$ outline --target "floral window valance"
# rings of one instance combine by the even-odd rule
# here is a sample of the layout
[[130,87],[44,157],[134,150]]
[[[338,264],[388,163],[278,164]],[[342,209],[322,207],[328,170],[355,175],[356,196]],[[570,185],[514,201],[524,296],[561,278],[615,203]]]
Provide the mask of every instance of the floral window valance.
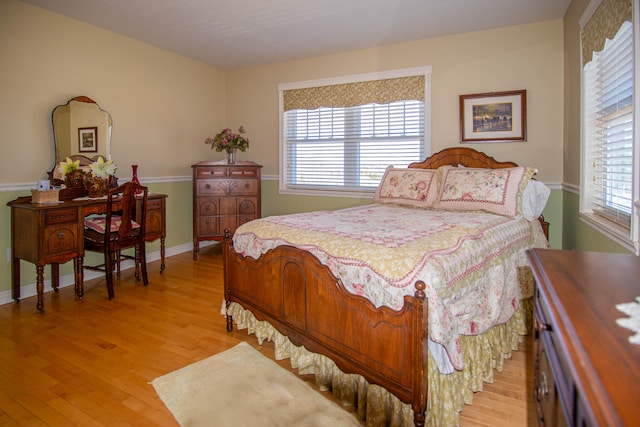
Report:
[[590,62],[592,59],[593,52],[599,52],[603,50],[605,43],[607,39],[613,39],[623,23],[626,21],[632,21],[632,0],[603,0],[586,23],[582,27],[581,31],[582,53],[582,62],[583,66]]
[[350,83],[304,88],[287,90],[283,90],[283,103],[284,111],[299,109],[313,110],[322,107],[352,107],[374,103],[383,104],[388,104],[395,101],[412,100],[424,101],[425,95],[425,77],[421,75]]

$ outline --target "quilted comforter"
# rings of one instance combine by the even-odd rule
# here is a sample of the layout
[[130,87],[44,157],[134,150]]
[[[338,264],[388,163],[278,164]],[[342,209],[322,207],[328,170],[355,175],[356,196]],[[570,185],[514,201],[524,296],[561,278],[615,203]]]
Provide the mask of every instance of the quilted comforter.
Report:
[[[322,211],[264,218],[246,223],[237,229],[233,239],[234,251],[256,259],[269,250],[280,245],[291,245],[311,252],[338,277],[348,291],[365,297],[378,307],[384,305],[396,310],[402,307],[404,295],[414,295],[416,280],[425,281],[429,308],[429,339],[443,348],[452,367],[456,369],[463,369],[460,335],[481,334],[495,325],[506,322],[513,314],[521,300],[533,296],[533,283],[524,253],[527,248],[548,246],[539,222],[482,212],[457,212],[411,208],[385,204],[373,204],[334,211]],[[447,363],[439,363],[440,371],[448,371]]]

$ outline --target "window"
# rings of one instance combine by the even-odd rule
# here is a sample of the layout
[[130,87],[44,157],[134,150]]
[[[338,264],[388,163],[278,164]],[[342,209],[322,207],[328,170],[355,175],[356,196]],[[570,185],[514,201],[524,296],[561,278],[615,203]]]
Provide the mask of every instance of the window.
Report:
[[[581,208],[582,217],[622,245],[636,252],[638,240],[638,218],[634,215],[633,204],[638,195],[637,157],[636,136],[634,131],[636,92],[634,78],[634,25],[631,21],[631,1],[628,2],[628,15],[621,16],[613,29],[600,27],[595,30],[603,16],[607,16],[607,26],[613,21],[605,12],[609,6],[620,9],[620,1],[605,0],[598,4],[582,31],[583,57],[582,88],[583,92],[582,141],[583,146]],[[599,43],[589,32],[601,34]],[[594,45],[585,50],[585,43]]]
[[315,82],[299,84],[280,85],[282,114],[280,189],[281,193],[350,196],[373,195],[387,166],[406,167],[409,163],[422,160],[425,156],[425,110],[425,103],[428,81],[424,72],[420,75],[383,78],[376,76],[352,76],[350,82]]

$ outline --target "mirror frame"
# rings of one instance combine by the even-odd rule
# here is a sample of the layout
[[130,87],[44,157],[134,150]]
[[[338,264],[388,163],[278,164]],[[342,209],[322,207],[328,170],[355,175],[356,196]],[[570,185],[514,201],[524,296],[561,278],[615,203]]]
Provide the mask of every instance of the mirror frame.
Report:
[[[92,99],[86,96],[77,96],[68,100],[66,104],[59,105],[54,108],[51,115],[54,144],[55,163],[52,170],[52,176],[58,164],[64,161],[66,157],[79,156],[83,156],[95,160],[99,155],[107,160],[111,160],[111,139],[113,127],[113,120],[109,112],[104,110]],[[56,110],[71,106],[73,102],[92,104],[97,108],[97,113],[104,113],[106,116],[106,128],[104,132],[100,130],[97,123],[88,123],[86,127],[78,128],[78,141],[86,134],[90,137],[89,144],[94,143],[96,146],[96,154],[93,156],[88,155],[88,152],[81,152],[79,144],[77,150],[69,149],[69,156],[65,155],[61,157],[60,152],[60,141],[59,134],[56,130],[56,120],[55,122]],[[104,145],[104,150],[99,149],[101,145]],[[70,134],[69,139],[73,137]]]

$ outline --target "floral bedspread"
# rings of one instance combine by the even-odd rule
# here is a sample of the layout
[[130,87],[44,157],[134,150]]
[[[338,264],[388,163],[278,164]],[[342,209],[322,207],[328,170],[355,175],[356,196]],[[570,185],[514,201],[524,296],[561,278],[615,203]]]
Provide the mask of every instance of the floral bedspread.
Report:
[[364,206],[334,211],[322,211],[264,218],[246,223],[237,229],[233,239],[235,250],[243,255],[256,258],[278,245],[291,245],[311,252],[339,278],[348,291],[367,298],[376,306],[387,306],[397,310],[403,306],[403,296],[415,294],[414,284],[418,279],[425,282],[429,308],[429,334],[431,340],[443,346],[453,367],[461,370],[463,366],[459,335],[474,335],[483,333],[494,325],[506,322],[518,307],[519,301],[533,295],[533,279],[525,280],[520,267],[528,266],[524,249],[548,246],[539,223],[482,212],[457,212],[421,209],[382,204]]

